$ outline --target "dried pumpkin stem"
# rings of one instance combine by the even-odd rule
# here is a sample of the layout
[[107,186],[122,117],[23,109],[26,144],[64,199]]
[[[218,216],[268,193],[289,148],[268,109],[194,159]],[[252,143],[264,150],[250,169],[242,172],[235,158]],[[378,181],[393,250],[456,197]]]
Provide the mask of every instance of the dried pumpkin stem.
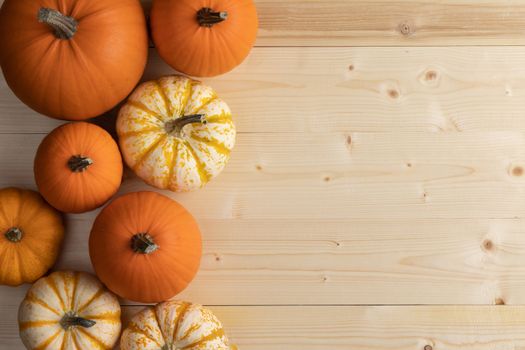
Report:
[[80,317],[79,317],[73,312],[69,312],[64,315],[60,321],[60,325],[64,328],[63,329],[67,330],[71,327],[80,326],[85,328],[89,328],[95,325],[96,321],[91,320]]
[[177,135],[181,132],[184,126],[188,124],[197,123],[206,124],[207,122],[204,114],[196,114],[194,115],[189,115],[170,121],[165,124],[165,128],[168,133],[173,133]]
[[67,164],[70,170],[74,172],[82,172],[86,170],[89,166],[93,164],[93,160],[88,157],[87,157],[80,155],[75,155],[77,156],[73,156],[69,159]]
[[216,12],[211,9],[206,7],[201,9],[197,13],[197,20],[200,26],[211,28],[212,26],[225,20],[228,18],[228,13],[224,11],[222,12]]
[[60,39],[70,40],[75,34],[78,28],[78,21],[73,18],[74,17],[67,16],[58,11],[54,9],[46,8],[40,8],[38,15],[38,21],[47,24],[53,28],[55,32],[55,36]]
[[149,254],[157,250],[160,247],[154,242],[153,237],[146,233],[138,233],[133,236],[131,240],[131,246],[134,252],[144,254]]
[[22,239],[23,233],[18,227],[12,227],[7,230],[4,235],[6,238],[8,240],[15,243],[18,242]]

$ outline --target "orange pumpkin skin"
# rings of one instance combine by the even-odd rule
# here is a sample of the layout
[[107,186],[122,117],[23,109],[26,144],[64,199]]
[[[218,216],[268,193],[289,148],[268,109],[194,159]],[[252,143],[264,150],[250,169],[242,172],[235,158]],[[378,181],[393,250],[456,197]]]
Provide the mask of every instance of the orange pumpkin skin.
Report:
[[252,0],[154,0],[150,16],[150,21],[153,41],[161,57],[171,66],[178,71],[192,76],[205,77],[215,76],[229,71],[241,63],[247,56],[254,44],[257,35],[258,21],[256,8]]
[[13,188],[0,189],[0,284],[15,286],[25,283],[32,283],[46,273],[48,269],[52,267],[57,257],[64,233],[64,227],[60,213],[46,203],[37,192]]
[[95,220],[89,239],[89,253],[95,272],[103,283],[117,295],[130,300],[149,303],[167,300],[179,293],[191,282],[199,268],[202,249],[200,231],[194,218],[184,207],[169,198],[154,192],[137,192],[124,195],[116,199],[103,209]]
[[[146,63],[148,47],[147,30],[143,11],[138,0],[5,0],[0,11],[0,41],[2,45],[0,52],[0,63],[7,83],[20,100],[39,113],[58,119],[71,120],[82,120],[100,115],[112,108],[129,94],[141,77]],[[71,25],[75,19],[77,31],[68,39],[58,37],[51,25],[39,22],[40,10],[44,8],[56,10],[72,19],[67,19]],[[48,17],[42,13],[41,20],[49,21]]]
[[53,206],[63,212],[72,213],[80,213],[92,210],[102,205],[116,193],[121,183],[123,170],[122,160],[117,144],[105,130],[95,125],[83,122],[64,124],[57,128],[44,138],[37,151],[34,164],[34,171],[36,183],[42,196]]

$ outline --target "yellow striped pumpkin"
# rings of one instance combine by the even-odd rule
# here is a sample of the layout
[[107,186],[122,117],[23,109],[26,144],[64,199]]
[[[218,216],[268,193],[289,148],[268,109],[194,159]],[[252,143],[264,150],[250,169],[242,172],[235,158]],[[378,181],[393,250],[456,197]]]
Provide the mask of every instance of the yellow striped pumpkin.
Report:
[[221,323],[211,311],[197,304],[178,301],[169,301],[144,309],[132,317],[130,323],[123,332],[120,343],[121,350],[174,350],[178,349],[191,350],[237,350],[236,346],[230,344]]
[[19,326],[20,336],[27,349],[36,350],[79,350],[83,349],[98,350],[112,349],[118,339],[121,329],[120,312],[120,306],[116,297],[110,292],[92,275],[81,272],[68,272],[55,272],[46,277],[39,279],[29,290],[19,309]]
[[137,88],[119,112],[117,123],[117,132],[122,153],[127,164],[145,182],[155,187],[180,192],[190,191],[201,187],[221,172],[229,159],[230,153],[234,146],[236,133],[229,106],[218,97],[213,89],[197,81],[181,76],[167,76],[154,81],[145,82]]

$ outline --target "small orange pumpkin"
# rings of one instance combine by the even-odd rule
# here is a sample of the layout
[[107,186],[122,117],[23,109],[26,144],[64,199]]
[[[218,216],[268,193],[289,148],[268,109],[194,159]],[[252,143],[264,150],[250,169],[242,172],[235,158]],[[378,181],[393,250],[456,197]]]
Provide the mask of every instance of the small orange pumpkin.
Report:
[[138,0],[4,0],[0,13],[0,62],[6,81],[15,94],[26,104],[38,112],[54,118],[70,120],[82,120],[102,114],[112,108],[129,94],[141,77],[147,60],[148,46],[147,30],[143,11]]
[[247,56],[254,44],[257,35],[258,21],[256,8],[252,0],[153,0],[150,20],[153,40],[158,51],[163,60],[178,71],[189,75],[203,77],[215,76],[229,71],[241,63]]
[[15,286],[25,283],[32,283],[46,273],[49,268],[53,265],[57,257],[64,233],[64,228],[61,216],[57,211],[46,203],[37,192],[13,188],[0,189],[0,239],[0,284]]
[[124,195],[116,199],[104,208],[95,220],[89,240],[89,252],[94,269],[99,278],[108,288],[121,297],[140,302],[157,302],[167,300],[182,291],[194,277],[200,264],[201,252],[201,238],[198,226],[191,214],[182,206],[169,198],[154,192],[138,192]]
[[123,168],[122,160],[117,144],[105,130],[95,125],[83,122],[65,124],[57,128],[44,138],[37,151],[34,164],[34,170],[36,183],[43,197],[54,207],[64,212],[73,213],[79,213],[92,210],[102,205],[116,193],[121,183]]

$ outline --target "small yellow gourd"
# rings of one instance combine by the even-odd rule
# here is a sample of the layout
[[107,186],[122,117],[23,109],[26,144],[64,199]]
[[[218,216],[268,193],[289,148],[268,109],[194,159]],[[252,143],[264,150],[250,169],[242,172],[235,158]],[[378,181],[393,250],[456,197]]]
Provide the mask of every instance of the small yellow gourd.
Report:
[[78,350],[82,349],[99,350],[107,350],[112,349],[118,339],[121,328],[120,316],[121,312],[119,303],[116,297],[110,292],[93,276],[87,273],[65,271],[67,272],[55,272],[46,277],[39,279],[29,290],[19,309],[19,329],[22,342],[30,350]]
[[221,323],[211,311],[197,304],[178,301],[168,301],[144,309],[133,316],[129,324],[122,334],[120,345],[122,350],[148,350],[152,349],[173,350],[179,349],[190,350],[237,350],[236,346],[229,343]]

